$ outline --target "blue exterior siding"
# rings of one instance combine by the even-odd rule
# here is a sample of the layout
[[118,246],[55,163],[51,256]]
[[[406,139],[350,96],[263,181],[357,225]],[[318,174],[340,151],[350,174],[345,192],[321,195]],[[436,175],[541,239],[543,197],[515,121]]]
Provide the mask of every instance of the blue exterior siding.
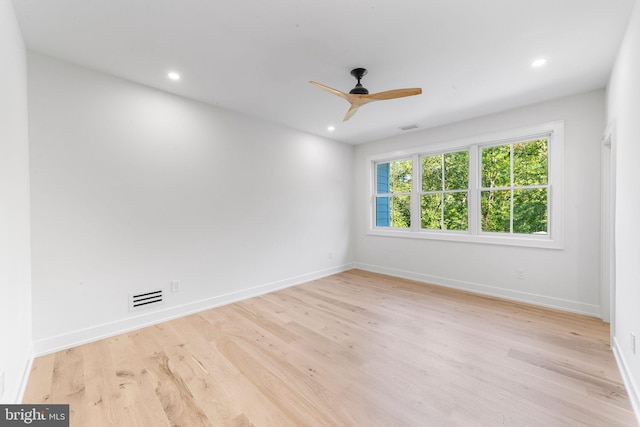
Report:
[[[376,226],[390,226],[390,197],[376,197],[376,216],[375,220]],[[376,173],[376,189],[379,194],[389,193],[389,163],[377,164]]]

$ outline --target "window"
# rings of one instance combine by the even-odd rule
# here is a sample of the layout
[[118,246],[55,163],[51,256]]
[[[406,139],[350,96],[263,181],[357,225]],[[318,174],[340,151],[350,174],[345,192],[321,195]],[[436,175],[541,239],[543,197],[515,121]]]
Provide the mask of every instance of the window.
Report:
[[392,227],[399,228],[409,228],[411,225],[411,217],[410,213],[412,186],[412,175],[413,165],[411,159],[402,160],[380,163],[376,164],[376,193],[375,197],[376,213],[376,226]]
[[373,167],[372,223],[370,234],[505,244],[554,248],[562,247],[562,171],[564,127],[562,122],[553,122],[548,124],[450,143],[395,154],[397,160],[385,159],[383,155],[371,159]]
[[421,209],[421,228],[436,230],[468,230],[468,192],[469,158],[468,151],[458,151],[458,152],[421,156],[422,186],[420,195]]
[[526,234],[546,234],[548,219],[548,141],[544,139],[481,148],[481,231]]

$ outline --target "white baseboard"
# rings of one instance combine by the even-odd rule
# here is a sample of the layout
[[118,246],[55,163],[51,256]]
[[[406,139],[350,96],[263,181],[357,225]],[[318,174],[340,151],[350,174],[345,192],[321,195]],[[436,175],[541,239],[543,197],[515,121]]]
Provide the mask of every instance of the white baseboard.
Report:
[[355,268],[363,270],[417,281],[496,297],[567,311],[599,318],[601,318],[600,307],[595,305],[530,293],[489,286],[482,284],[452,279],[386,267],[355,262]]
[[33,364],[34,357],[32,344],[28,344],[22,351],[18,350],[21,354],[20,361],[17,365],[12,367],[10,371],[21,374],[20,376],[8,375],[5,376],[5,388],[4,393],[0,397],[0,403],[7,404],[21,404],[25,393]]
[[24,396],[28,383],[33,364],[34,359],[33,350],[32,351],[33,346],[31,344],[29,354],[30,355],[23,371],[19,388],[17,395],[15,399],[15,404],[21,404],[24,398]]
[[281,280],[197,301],[129,318],[74,331],[40,340],[34,342],[34,353],[36,357],[84,344],[131,331],[220,306],[243,300],[317,279],[352,269],[354,264],[346,264],[339,266]]
[[640,406],[639,391],[631,374],[630,373],[622,352],[620,349],[617,338],[614,336],[612,340],[612,350],[628,394],[630,402],[639,425],[640,425]]

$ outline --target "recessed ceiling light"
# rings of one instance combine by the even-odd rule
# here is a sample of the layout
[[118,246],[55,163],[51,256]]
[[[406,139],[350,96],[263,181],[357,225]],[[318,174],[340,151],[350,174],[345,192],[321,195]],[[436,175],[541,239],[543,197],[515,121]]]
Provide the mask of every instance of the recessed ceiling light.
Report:
[[547,60],[548,59],[543,58],[539,58],[531,63],[531,67],[537,68],[542,66],[546,64]]
[[327,130],[331,132],[333,132],[335,129],[335,127],[331,125],[329,126],[328,126]]
[[167,77],[171,80],[176,81],[180,80],[180,75],[176,72],[169,72],[167,75]]

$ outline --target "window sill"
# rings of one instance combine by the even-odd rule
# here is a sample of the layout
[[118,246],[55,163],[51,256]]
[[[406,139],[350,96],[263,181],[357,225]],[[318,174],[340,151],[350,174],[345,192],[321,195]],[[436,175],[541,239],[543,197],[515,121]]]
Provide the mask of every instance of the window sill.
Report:
[[375,228],[368,231],[366,235],[377,236],[407,238],[417,239],[450,241],[470,243],[500,245],[549,249],[563,249],[563,245],[561,239],[552,239],[547,236],[508,236],[491,233],[485,233],[477,235],[473,235],[464,232],[446,231],[441,232],[419,231],[396,229],[385,229]]

